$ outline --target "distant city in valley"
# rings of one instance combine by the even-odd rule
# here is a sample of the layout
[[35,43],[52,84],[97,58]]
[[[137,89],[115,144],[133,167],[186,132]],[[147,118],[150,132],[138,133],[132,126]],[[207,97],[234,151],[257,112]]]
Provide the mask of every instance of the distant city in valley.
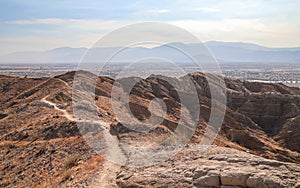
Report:
[[[231,63],[229,64],[221,64],[220,66],[223,76],[243,80],[260,82],[275,83],[283,83],[290,86],[299,87],[300,85],[300,64],[294,64],[278,63],[274,64],[268,63],[253,63],[248,65],[236,63]],[[12,65],[4,64],[0,65],[0,75],[6,75],[24,77],[51,77],[65,73],[65,72],[77,70],[77,64],[69,64],[64,63],[60,64],[47,64],[49,65],[41,64],[10,64]],[[114,78],[118,75],[119,72],[127,65],[123,63],[124,64],[117,64],[106,66],[100,74]],[[187,73],[198,72],[204,71],[199,68],[199,67],[191,65],[185,64],[181,64],[181,68]]]
[[227,65],[223,65],[222,68],[222,72],[225,76],[234,78],[242,80],[262,82],[273,83],[283,83],[287,85],[295,87],[299,87],[300,85],[300,64],[288,64],[284,63],[276,64],[256,63],[258,64],[248,65],[233,64]]
[[[199,72],[206,72],[191,63],[189,59],[174,49],[180,49],[190,53],[193,57],[197,57],[201,61],[205,62],[208,56],[212,56],[219,63],[221,72],[224,76],[242,80],[262,82],[279,83],[283,83],[292,86],[299,86],[300,78],[300,48],[271,48],[249,43],[239,42],[232,42],[208,41],[210,42],[190,44],[175,42],[151,48],[137,47],[127,48],[115,57],[107,64],[99,75],[103,75],[115,78],[122,69],[130,62],[136,62],[136,59],[142,59],[146,57],[154,57],[158,56],[163,59],[167,59],[171,62],[173,62],[180,66],[186,73]],[[0,74],[16,76],[39,77],[49,77],[62,74],[68,71],[72,71],[77,70],[78,62],[88,53],[90,57],[95,57],[95,61],[119,49],[121,47],[97,48],[77,48],[63,47],[41,52],[17,52],[0,57]],[[205,50],[206,46],[212,54]],[[204,53],[198,50],[204,48]],[[169,74],[174,70],[167,70]],[[85,62],[83,58],[82,62]]]

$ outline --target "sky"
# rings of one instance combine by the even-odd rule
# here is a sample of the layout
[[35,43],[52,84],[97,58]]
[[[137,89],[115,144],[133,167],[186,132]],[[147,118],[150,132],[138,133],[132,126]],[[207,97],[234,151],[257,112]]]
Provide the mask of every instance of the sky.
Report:
[[75,47],[89,47],[100,38],[113,30],[129,24],[152,21],[172,24],[183,28],[194,34],[202,41],[209,41],[213,40],[222,41],[246,42],[253,43],[270,47],[300,47],[300,1],[292,0],[189,0],[174,0],[170,1],[164,0],[155,1],[151,0],[138,1],[110,0],[42,0],[0,0],[0,55],[21,51],[42,51],[64,46]]

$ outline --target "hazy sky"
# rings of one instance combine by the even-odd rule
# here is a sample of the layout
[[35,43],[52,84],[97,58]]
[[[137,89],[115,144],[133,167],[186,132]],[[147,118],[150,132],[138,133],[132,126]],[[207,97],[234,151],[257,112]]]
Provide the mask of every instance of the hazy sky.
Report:
[[155,1],[151,0],[141,1],[128,1],[120,0],[116,1],[108,0],[87,0],[83,1],[69,0],[28,0],[24,1],[18,0],[0,0],[0,55],[17,51],[40,51],[64,46],[77,47],[89,47],[103,35],[115,29],[128,24],[146,21],[154,21],[170,23],[184,28],[198,36],[203,41],[213,40],[228,41],[239,41],[255,43],[271,47],[291,47],[300,46],[300,1],[294,0],[191,0],[174,0],[170,1],[164,0]]

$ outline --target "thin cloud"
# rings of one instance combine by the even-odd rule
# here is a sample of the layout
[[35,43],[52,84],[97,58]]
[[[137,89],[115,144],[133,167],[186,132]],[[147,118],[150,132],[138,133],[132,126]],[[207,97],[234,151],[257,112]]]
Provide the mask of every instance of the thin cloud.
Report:
[[85,30],[96,31],[107,31],[115,29],[119,27],[127,24],[127,22],[123,21],[112,20],[82,19],[70,19],[50,18],[45,19],[22,20],[16,20],[4,22],[7,24],[20,25],[27,25],[31,27],[31,26],[36,25],[63,25],[64,28]]
[[168,9],[149,9],[151,10],[146,10],[135,12],[134,15],[149,16],[157,16],[162,14],[166,14],[172,12]]
[[20,20],[6,21],[5,23],[9,24],[24,25],[28,25],[45,24],[59,24],[64,23],[69,20],[67,20],[58,18],[49,18],[45,19],[41,19],[25,20]]
[[201,8],[196,8],[195,11],[198,11],[208,13],[213,13],[218,12],[221,10],[214,8],[203,7]]
[[267,23],[259,19],[223,19],[225,20],[211,21],[206,21],[184,20],[171,21],[170,23],[175,25],[186,29],[194,34],[204,41],[214,40],[225,41],[240,41],[254,43],[274,47],[292,47],[299,46],[300,37],[296,34],[300,32],[299,27],[289,23]]

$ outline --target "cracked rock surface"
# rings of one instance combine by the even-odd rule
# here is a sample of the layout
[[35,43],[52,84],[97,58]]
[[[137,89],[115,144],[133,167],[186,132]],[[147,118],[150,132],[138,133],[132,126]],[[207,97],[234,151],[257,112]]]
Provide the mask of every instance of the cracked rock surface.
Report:
[[174,157],[158,165],[139,168],[123,167],[117,177],[117,184],[121,187],[127,188],[140,187],[229,187],[227,186],[236,187],[299,187],[300,179],[300,167],[297,165],[292,163],[280,162],[266,159],[243,152],[227,148],[215,146],[211,146],[206,149],[204,149],[196,145],[189,146],[180,152]]

